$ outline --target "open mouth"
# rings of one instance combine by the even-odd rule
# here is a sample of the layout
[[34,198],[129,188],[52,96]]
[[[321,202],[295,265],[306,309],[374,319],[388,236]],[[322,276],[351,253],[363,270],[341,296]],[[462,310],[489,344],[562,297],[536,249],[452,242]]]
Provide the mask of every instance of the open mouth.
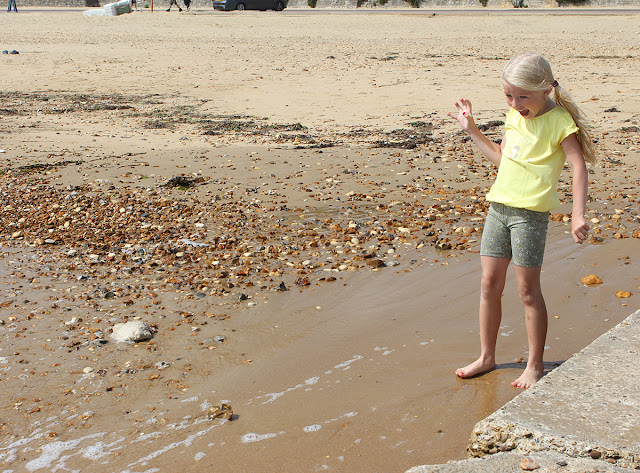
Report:
[[518,110],[518,111],[523,117],[527,117],[529,114],[529,110]]

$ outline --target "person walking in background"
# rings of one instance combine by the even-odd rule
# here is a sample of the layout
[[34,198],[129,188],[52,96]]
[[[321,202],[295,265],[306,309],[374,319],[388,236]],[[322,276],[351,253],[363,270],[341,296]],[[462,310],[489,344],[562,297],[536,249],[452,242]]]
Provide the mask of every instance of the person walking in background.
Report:
[[180,13],[181,11],[182,13],[182,9],[179,5],[177,1],[178,0],[170,0],[170,4],[168,9],[165,11],[169,12],[171,11],[171,7],[174,5],[178,7]]
[[510,384],[523,389],[533,386],[544,374],[543,356],[547,330],[547,311],[541,289],[540,278],[550,210],[558,206],[557,184],[566,160],[573,174],[572,236],[576,243],[582,243],[587,238],[589,226],[585,218],[588,182],[586,163],[596,164],[596,151],[582,113],[567,91],[555,80],[549,63],[541,55],[526,53],[509,60],[502,73],[504,91],[509,110],[506,117],[505,132],[501,144],[491,141],[478,128],[473,119],[471,102],[465,98],[455,103],[459,113],[447,115],[455,119],[489,161],[499,167],[497,177],[487,196],[491,204],[485,221],[480,250],[482,274],[479,314],[481,354],[476,361],[455,371],[459,378],[469,378],[496,369],[495,349],[502,316],[501,299],[510,262],[514,263],[518,291],[524,306],[529,347],[528,360],[524,373]]
[[9,3],[7,12],[11,12],[13,7],[13,11],[18,12],[17,7],[16,0],[9,0]]

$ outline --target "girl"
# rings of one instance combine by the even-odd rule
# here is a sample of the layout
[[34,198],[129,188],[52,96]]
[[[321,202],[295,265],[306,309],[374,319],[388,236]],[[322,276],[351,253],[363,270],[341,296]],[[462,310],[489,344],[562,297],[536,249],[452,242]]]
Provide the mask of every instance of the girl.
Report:
[[513,260],[519,294],[524,305],[529,347],[529,354],[525,372],[511,384],[522,389],[533,386],[544,374],[543,357],[547,328],[547,312],[541,290],[540,279],[549,212],[560,204],[556,188],[565,160],[569,163],[573,176],[572,234],[575,243],[582,243],[587,237],[589,226],[584,218],[588,183],[586,164],[595,165],[596,153],[581,112],[568,93],[554,78],[549,64],[541,55],[526,53],[509,60],[502,73],[504,94],[510,109],[506,117],[505,133],[500,145],[491,141],[479,131],[473,119],[471,102],[465,98],[455,103],[459,113],[447,115],[455,119],[487,158],[498,167],[497,177],[486,198],[491,202],[481,241],[481,295],[479,311],[481,354],[476,361],[455,371],[458,377],[469,378],[495,369],[495,348],[502,315],[501,302],[509,262]]

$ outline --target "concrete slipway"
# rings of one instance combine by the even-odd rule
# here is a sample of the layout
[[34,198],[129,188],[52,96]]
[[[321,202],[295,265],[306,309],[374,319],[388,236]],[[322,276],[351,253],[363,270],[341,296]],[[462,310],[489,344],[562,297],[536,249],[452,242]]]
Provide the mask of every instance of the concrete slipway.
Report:
[[589,472],[629,472],[631,468],[640,470],[640,334],[640,309],[546,376],[532,388],[522,393],[493,414],[478,423],[473,430],[468,450],[473,459],[451,462],[441,465],[414,467],[405,473],[443,473],[522,472],[520,462],[529,457],[539,465],[538,472],[584,473]]

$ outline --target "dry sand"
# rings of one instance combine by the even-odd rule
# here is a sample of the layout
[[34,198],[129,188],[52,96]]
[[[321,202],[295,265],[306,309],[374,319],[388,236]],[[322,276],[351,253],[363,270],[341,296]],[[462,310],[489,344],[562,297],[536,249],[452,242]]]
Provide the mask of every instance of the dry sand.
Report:
[[[0,48],[21,52],[0,57],[0,157],[2,195],[0,281],[0,381],[4,400],[0,417],[0,460],[8,471],[162,471],[271,472],[334,471],[401,472],[414,465],[463,458],[471,426],[519,392],[509,384],[522,369],[527,347],[521,306],[511,280],[504,295],[505,314],[499,342],[499,369],[479,379],[459,380],[453,371],[477,356],[478,245],[486,204],[483,197],[495,174],[445,115],[462,95],[474,100],[477,118],[497,140],[504,107],[498,72],[507,58],[528,48],[549,56],[559,81],[572,91],[592,122],[603,160],[591,175],[589,218],[597,219],[588,244],[576,246],[568,234],[568,202],[553,214],[543,279],[550,317],[546,359],[551,370],[638,307],[638,138],[640,71],[637,16],[593,17],[490,16],[354,15],[195,12],[191,15],[136,13],[115,18],[85,18],[80,13],[25,12],[16,15],[0,14]],[[136,317],[150,324],[155,338],[135,344],[118,343],[110,337],[111,326]],[[232,422],[208,418],[211,407],[225,402],[233,407]],[[579,280],[596,273],[604,284],[587,288]],[[561,197],[571,194],[567,172],[560,183]],[[631,292],[630,298],[615,297],[618,290]]]

